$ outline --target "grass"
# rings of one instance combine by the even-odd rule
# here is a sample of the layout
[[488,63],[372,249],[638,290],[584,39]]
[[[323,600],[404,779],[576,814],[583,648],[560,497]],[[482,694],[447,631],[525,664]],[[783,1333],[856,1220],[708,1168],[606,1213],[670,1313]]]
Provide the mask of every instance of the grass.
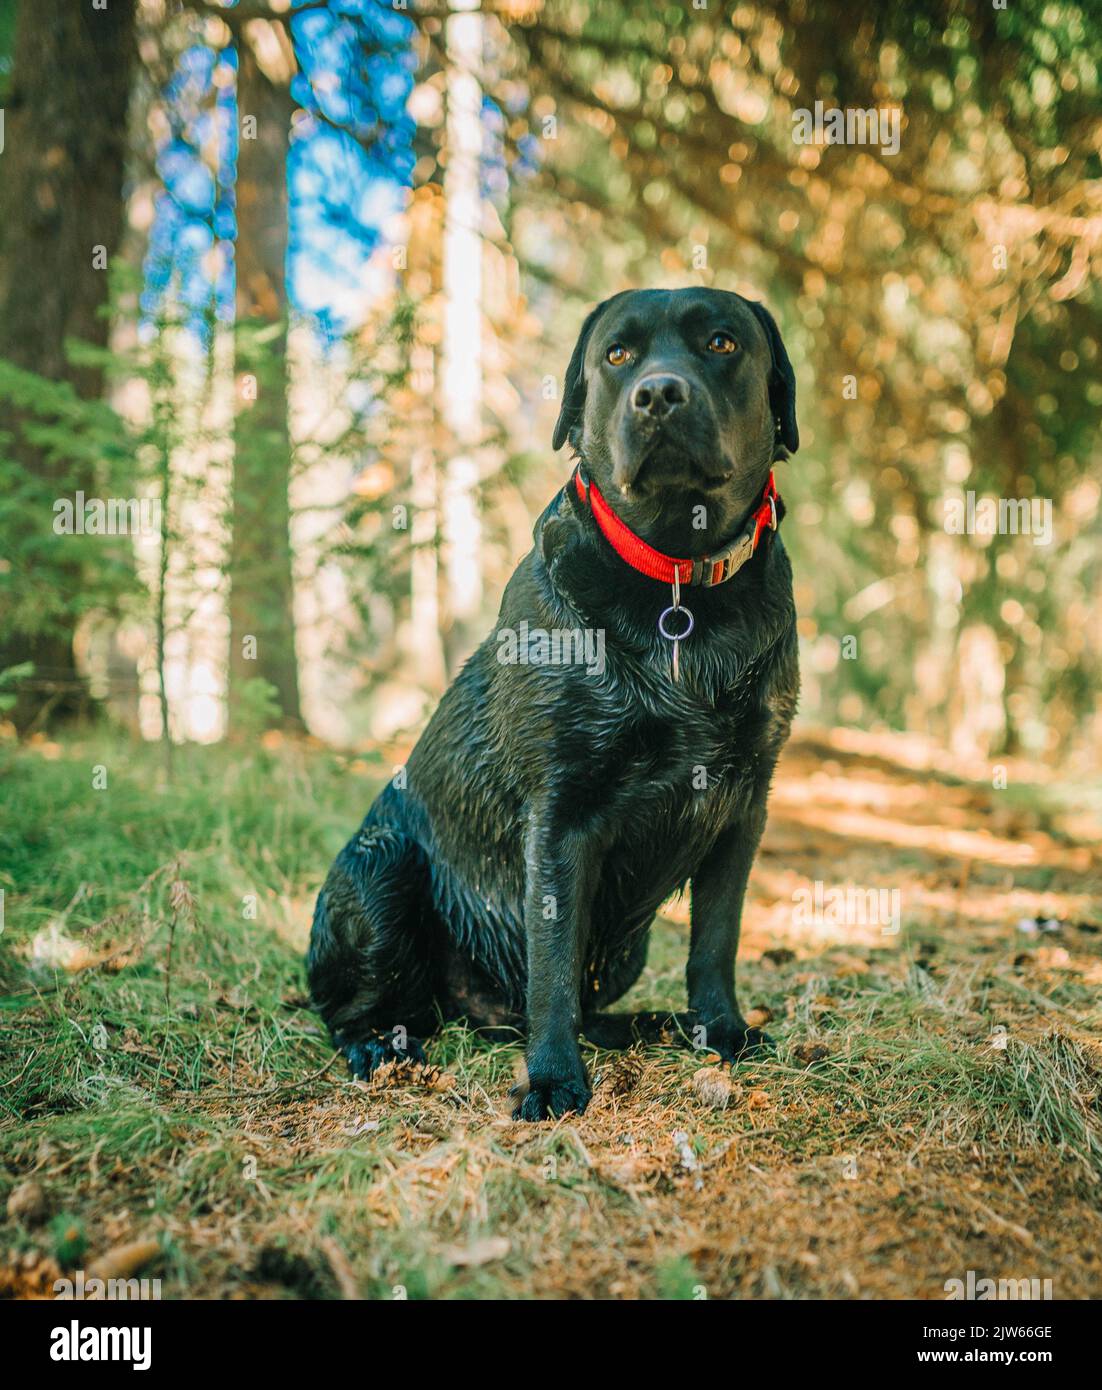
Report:
[[[744,1007],[761,1010],[780,1045],[777,1058],[716,1075],[703,1058],[671,1049],[588,1054],[596,1088],[589,1112],[537,1127],[512,1123],[507,1096],[521,1051],[451,1026],[429,1044],[430,1068],[390,1068],[369,1086],[347,1078],[306,1004],[302,960],[315,888],[369,801],[383,765],[269,737],[258,748],[187,749],[168,785],[158,750],[94,735],[68,743],[0,744],[0,877],[6,916],[0,943],[0,1201],[11,1205],[0,1241],[0,1296],[46,1296],[58,1274],[123,1262],[137,1240],[166,1297],[932,1297],[964,1274],[1052,1278],[1057,1298],[1102,1294],[1102,1008],[1101,899],[1098,852],[1069,832],[1053,785],[1002,802],[981,783],[893,763],[891,743],[855,753],[851,740],[803,739],[786,755],[747,913],[739,986]],[[902,890],[904,931],[894,937],[867,925],[798,925],[791,895],[816,880]],[[679,1004],[687,938],[685,907],[675,902],[656,926],[649,965],[630,1002],[641,1008]],[[1058,931],[1026,937],[1016,923],[1034,913],[1059,920]]]

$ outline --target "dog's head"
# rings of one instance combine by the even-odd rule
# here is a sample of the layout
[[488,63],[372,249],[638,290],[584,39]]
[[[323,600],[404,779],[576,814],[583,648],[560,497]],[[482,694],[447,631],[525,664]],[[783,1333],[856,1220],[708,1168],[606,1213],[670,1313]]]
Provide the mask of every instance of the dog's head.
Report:
[[625,291],[597,306],[586,319],[568,367],[562,404],[554,435],[554,448],[569,440],[600,487],[626,498],[656,500],[669,489],[713,495],[747,508],[762,485],[769,464],[798,448],[794,374],[775,322],[764,306],[723,290],[685,289]]

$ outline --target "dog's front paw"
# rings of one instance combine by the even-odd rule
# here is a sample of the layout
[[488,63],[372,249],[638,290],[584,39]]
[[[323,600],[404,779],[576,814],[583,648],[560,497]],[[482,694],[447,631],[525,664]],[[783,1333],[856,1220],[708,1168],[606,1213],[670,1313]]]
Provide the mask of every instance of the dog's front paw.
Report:
[[574,1112],[580,1114],[584,1112],[592,1095],[582,1059],[578,1056],[568,1060],[564,1058],[548,1063],[529,1063],[527,1079],[513,1088],[512,1094],[518,1098],[513,1114],[513,1120],[540,1121]]

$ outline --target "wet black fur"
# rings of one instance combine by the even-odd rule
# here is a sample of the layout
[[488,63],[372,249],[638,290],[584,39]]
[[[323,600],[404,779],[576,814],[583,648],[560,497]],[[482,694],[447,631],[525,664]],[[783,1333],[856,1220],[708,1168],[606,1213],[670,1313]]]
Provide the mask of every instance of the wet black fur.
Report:
[[[578,1033],[606,1047],[673,1033],[733,1061],[770,1041],[745,1023],[735,998],[734,969],[744,891],[765,820],[769,783],[794,711],[799,684],[790,565],[779,533],[768,533],[751,561],[725,585],[682,591],[697,625],[681,652],[681,682],[671,681],[669,645],[656,634],[656,617],[671,601],[666,586],[635,573],[616,556],[568,485],[536,521],[533,546],[506,587],[498,623],[445,695],[408,761],[406,788],[386,787],[334,864],[317,902],[308,961],[312,998],[356,1074],[367,1076],[386,1057],[420,1056],[420,1041],[447,1018],[526,1032],[529,1081],[517,1113],[530,1120],[585,1107],[590,1093]],[[656,547],[681,556],[713,552],[734,536],[761,493],[771,464],[797,447],[793,371],[775,325],[762,306],[719,291],[630,291],[599,306],[587,319],[568,370],[555,447],[568,440],[619,515]],[[665,897],[692,882],[692,928],[687,974],[689,1012],[668,1017],[606,1013],[644,966],[650,922]],[[600,628],[606,632],[606,668],[500,664],[498,632],[526,620],[532,629]],[[667,420],[655,421],[632,405],[636,384],[654,371],[676,373],[690,388],[690,401]],[[740,344],[734,354],[709,351],[710,336],[721,329]],[[626,366],[612,368],[606,353],[617,340],[633,353]]]

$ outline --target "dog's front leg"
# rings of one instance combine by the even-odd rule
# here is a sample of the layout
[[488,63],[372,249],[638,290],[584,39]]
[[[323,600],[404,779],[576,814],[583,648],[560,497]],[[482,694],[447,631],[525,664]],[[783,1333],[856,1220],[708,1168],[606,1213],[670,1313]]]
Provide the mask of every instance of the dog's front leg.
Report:
[[698,1034],[695,1040],[698,1046],[718,1053],[727,1062],[773,1047],[771,1038],[759,1029],[748,1027],[736,1000],[735,967],[744,898],[750,871],[765,824],[765,792],[754,801],[748,815],[727,827],[692,878],[691,937],[687,974],[688,1002]]
[[528,965],[527,1018],[527,1092],[519,1102],[513,1118],[539,1120],[571,1111],[584,1112],[591,1094],[578,1043],[581,1018],[581,985],[596,874],[597,850],[591,839],[557,825],[552,815],[536,812],[532,817],[526,842],[526,922]]

